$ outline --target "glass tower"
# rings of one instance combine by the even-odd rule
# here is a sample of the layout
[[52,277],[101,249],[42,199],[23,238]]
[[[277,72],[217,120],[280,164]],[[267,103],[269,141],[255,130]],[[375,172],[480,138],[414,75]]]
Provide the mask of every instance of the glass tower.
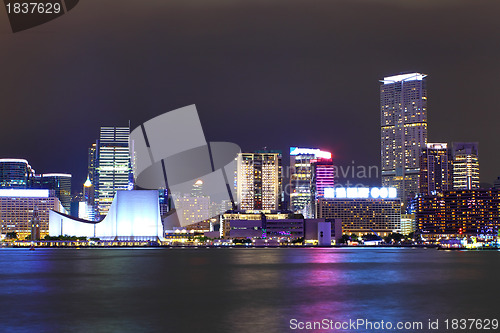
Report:
[[[312,162],[322,159],[331,160],[331,153],[317,149],[290,147],[290,165],[291,169],[290,176],[290,209],[296,213],[301,213],[309,217],[311,208],[310,205],[312,194],[311,188],[313,184],[311,183],[312,179]],[[333,165],[331,165],[332,169],[331,177],[331,183],[327,185],[333,187]],[[325,179],[320,177],[320,181]],[[324,191],[324,188],[320,190]]]
[[95,192],[95,201],[97,212],[100,217],[106,216],[117,190],[130,190],[129,184],[131,169],[129,149],[129,139],[130,131],[129,127],[101,127],[100,132],[100,136],[96,146],[96,160],[94,180]]
[[380,92],[381,127],[381,156],[382,186],[391,187],[396,187],[398,191],[398,196],[405,204],[418,193],[420,168],[419,164],[421,151],[427,145],[427,93],[425,83],[426,75],[419,73],[410,73],[386,77],[381,81]]
[[420,177],[419,192],[428,195],[439,193],[453,189],[453,159],[451,151],[448,147],[447,143],[428,143],[426,148],[422,152],[420,159]]
[[0,160],[0,188],[25,189],[31,188],[31,184],[34,178],[34,171],[29,164],[27,160],[21,159],[15,159],[5,158]]
[[54,190],[55,195],[59,198],[63,207],[65,208],[68,213],[71,211],[71,183],[72,176],[71,174],[55,173],[49,174],[42,174],[40,178],[40,188],[45,189]]

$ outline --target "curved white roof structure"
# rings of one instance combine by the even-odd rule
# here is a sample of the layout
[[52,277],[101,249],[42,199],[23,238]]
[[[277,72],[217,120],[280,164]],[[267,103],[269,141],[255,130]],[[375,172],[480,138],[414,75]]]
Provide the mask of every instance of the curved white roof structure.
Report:
[[163,239],[163,228],[160,215],[158,196],[158,191],[154,190],[122,191],[117,191],[107,216],[102,221],[94,222],[73,217],[53,211],[49,211],[49,236],[60,236],[65,235],[81,237],[95,237],[103,239],[127,238],[132,239],[150,239],[152,240]]

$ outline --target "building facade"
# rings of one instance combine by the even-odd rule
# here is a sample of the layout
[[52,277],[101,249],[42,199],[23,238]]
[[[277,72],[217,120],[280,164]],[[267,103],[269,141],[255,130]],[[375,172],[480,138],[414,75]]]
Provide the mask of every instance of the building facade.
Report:
[[52,210],[59,212],[65,212],[58,198],[55,196],[53,191],[42,189],[0,189],[0,213],[1,233],[4,234],[15,232],[19,239],[24,239],[32,234],[32,221],[36,219],[38,226],[37,234],[42,238],[49,233],[49,212]]
[[354,233],[359,235],[363,235],[375,233],[382,237],[386,236],[393,232],[401,232],[401,203],[400,199],[349,198],[344,199],[340,198],[328,199],[323,198],[318,200],[317,207],[317,217],[327,219],[342,219],[342,231],[345,235]]
[[127,190],[131,189],[131,168],[129,148],[129,139],[130,131],[129,127],[101,127],[100,132],[100,136],[96,146],[96,156],[94,180],[95,194],[95,203],[98,217],[106,216],[116,192],[120,190]]
[[238,205],[240,210],[277,210],[283,207],[282,172],[282,157],[281,152],[273,151],[262,151],[253,153],[239,153],[237,159],[237,197]]
[[453,154],[454,164],[453,169],[454,189],[474,189],[479,188],[480,181],[479,170],[478,142],[455,142],[452,144],[453,150]]
[[381,81],[380,92],[381,127],[381,156],[382,186],[395,187],[398,191],[398,196],[406,206],[408,202],[418,191],[418,185],[420,169],[419,165],[421,152],[427,143],[427,94],[425,82],[426,75],[419,73],[410,73],[386,77]]
[[31,166],[29,164],[27,160],[21,159],[4,158],[0,160],[0,189],[27,189],[31,188],[35,173]]
[[418,205],[416,213],[416,220],[419,230],[423,236],[427,236],[431,238],[438,238],[443,235],[451,236],[470,235],[497,235],[500,224],[500,191],[492,189],[473,189],[469,190],[453,190],[434,195],[420,195],[418,198]]
[[423,193],[428,195],[454,189],[453,188],[453,159],[451,149],[448,148],[447,143],[428,143],[425,149],[424,148],[420,157],[420,170],[419,193]]
[[[310,217],[310,205],[313,194],[313,170],[312,163],[316,162],[321,159],[323,159],[331,161],[332,155],[330,152],[322,151],[317,149],[290,147],[290,185],[289,189],[290,197],[290,209],[296,213],[302,213],[305,217]],[[324,192],[324,186],[333,186],[333,164],[330,163],[332,167],[330,173],[328,167],[322,168],[323,167],[316,168],[315,181],[314,188],[319,188],[319,192]]]
[[68,213],[71,211],[71,197],[72,175],[63,173],[50,173],[46,174],[42,174],[38,179],[40,189],[46,189],[53,190],[56,197],[58,197],[61,203]]

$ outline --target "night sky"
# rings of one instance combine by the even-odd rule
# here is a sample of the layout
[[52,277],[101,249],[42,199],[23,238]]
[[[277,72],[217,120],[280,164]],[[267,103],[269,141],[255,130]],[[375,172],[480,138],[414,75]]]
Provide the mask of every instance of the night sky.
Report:
[[[380,165],[380,141],[379,80],[385,76],[411,71],[427,73],[429,142],[479,141],[481,181],[491,183],[500,175],[500,160],[498,145],[500,79],[500,1],[420,0],[300,0],[135,0],[82,0],[72,11],[49,23],[15,34],[10,31],[3,5],[0,11],[0,111],[0,157],[26,158],[37,172],[68,172],[73,174],[73,189],[79,190],[86,177],[87,149],[97,138],[100,126],[126,126],[130,120],[133,128],[155,116],[186,105],[196,104],[208,141],[228,141],[237,143],[246,151],[263,148],[283,150],[287,164],[289,146],[310,146],[332,151],[337,165]],[[379,185],[380,179],[363,180],[368,185]]]

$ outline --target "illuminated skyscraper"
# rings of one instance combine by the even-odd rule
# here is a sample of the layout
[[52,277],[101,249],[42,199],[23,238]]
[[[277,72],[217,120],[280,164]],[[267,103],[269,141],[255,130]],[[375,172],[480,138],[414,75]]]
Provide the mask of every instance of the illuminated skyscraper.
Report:
[[281,152],[273,151],[260,151],[253,153],[240,153],[237,158],[237,194],[239,209],[244,210],[277,210],[281,209],[283,204],[282,189],[282,171]]
[[[290,165],[291,169],[290,176],[290,209],[294,212],[309,215],[308,212],[312,194],[311,190],[312,172],[311,162],[321,159],[331,160],[331,153],[317,149],[300,148],[296,147],[290,147]],[[332,168],[331,187],[333,187],[333,164]]]
[[457,189],[474,189],[479,188],[479,180],[480,182],[479,171],[478,144],[477,142],[455,142],[452,144],[453,148],[453,152],[454,164],[453,168],[454,188]]
[[420,169],[419,192],[428,195],[439,193],[453,189],[453,159],[451,149],[448,148],[447,143],[428,143],[426,148],[423,149],[420,159]]
[[53,190],[56,197],[58,197],[62,205],[68,213],[71,211],[71,182],[72,176],[71,174],[57,173],[51,173],[49,174],[42,174],[39,180],[40,183],[39,186],[42,189],[46,189]]
[[101,127],[99,139],[96,146],[96,162],[94,179],[95,193],[95,200],[98,216],[106,216],[117,190],[129,190],[131,170],[129,148],[129,139],[130,131],[129,127]]
[[4,158],[0,160],[0,188],[13,189],[29,189],[33,180],[34,176],[34,171],[26,159],[20,159]]
[[426,75],[419,73],[411,73],[386,77],[381,81],[380,94],[381,122],[381,156],[382,186],[398,188],[398,195],[405,204],[418,192],[418,185],[420,168],[419,163],[420,155],[427,142],[427,93],[424,80]]

